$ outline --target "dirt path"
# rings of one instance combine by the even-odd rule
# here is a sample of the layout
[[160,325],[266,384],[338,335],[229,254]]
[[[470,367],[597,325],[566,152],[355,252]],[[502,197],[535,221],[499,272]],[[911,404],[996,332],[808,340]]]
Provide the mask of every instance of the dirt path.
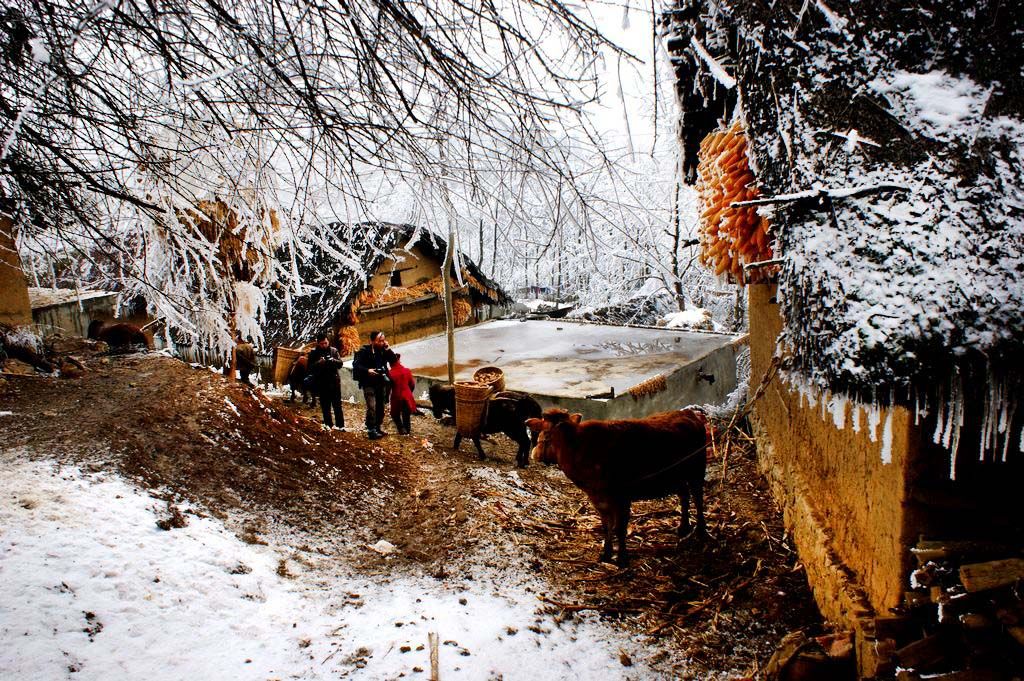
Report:
[[[787,631],[820,625],[802,571],[782,534],[781,520],[770,501],[749,452],[733,452],[724,483],[720,463],[710,465],[708,499],[709,541],[676,546],[677,508],[669,501],[636,503],[629,541],[635,560],[625,571],[594,561],[600,549],[599,521],[582,494],[557,470],[536,465],[515,469],[515,444],[500,434],[484,444],[489,458],[481,463],[467,441],[459,452],[451,449],[454,430],[428,416],[413,417],[413,436],[392,435],[372,443],[360,432],[325,431],[318,425],[319,411],[249,390],[203,368],[194,369],[175,360],[153,355],[86,358],[87,372],[77,378],[9,377],[0,384],[0,411],[14,412],[3,420],[6,447],[22,447],[35,454],[100,468],[113,467],[149,488],[165,490],[170,504],[179,496],[199,502],[249,541],[257,542],[275,526],[285,526],[369,574],[403,571],[446,579],[474,580],[476,566],[512,566],[542,576],[550,588],[538,604],[563,619],[591,610],[649,639],[665,658],[687,659],[690,670],[756,669]],[[344,404],[348,426],[361,427],[362,405]],[[386,557],[365,547],[384,539],[398,550]]]

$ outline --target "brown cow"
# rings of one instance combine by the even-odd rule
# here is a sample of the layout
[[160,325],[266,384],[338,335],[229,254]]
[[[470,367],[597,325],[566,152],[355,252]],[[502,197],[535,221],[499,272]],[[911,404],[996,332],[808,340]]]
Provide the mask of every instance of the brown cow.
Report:
[[623,566],[628,563],[626,536],[632,501],[678,494],[681,504],[680,538],[690,533],[689,498],[693,496],[697,516],[695,536],[703,537],[706,533],[703,498],[707,443],[706,420],[702,413],[691,410],[660,413],[642,419],[581,421],[582,416],[559,409],[550,409],[539,419],[528,419],[527,424],[539,437],[533,451],[535,459],[544,463],[557,463],[570,480],[585,492],[601,517],[606,540],[599,560],[611,562],[613,534],[618,538],[618,565]]
[[296,392],[300,392],[302,396],[302,401],[304,405],[308,403],[315,408],[317,399],[317,392],[307,387],[304,380],[309,376],[308,363],[309,354],[307,353],[298,357],[292,365],[289,371],[288,378],[288,384],[291,391],[291,395],[288,401],[294,403]]
[[139,327],[131,323],[109,322],[98,320],[93,320],[88,327],[87,334],[88,339],[103,341],[113,348],[123,348],[133,345],[141,345],[151,350],[153,349],[153,342],[150,336]]

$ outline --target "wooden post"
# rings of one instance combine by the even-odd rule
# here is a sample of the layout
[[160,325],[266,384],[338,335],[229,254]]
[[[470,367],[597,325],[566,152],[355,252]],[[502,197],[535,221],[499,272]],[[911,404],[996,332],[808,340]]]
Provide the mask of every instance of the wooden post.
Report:
[[439,663],[438,634],[435,632],[428,632],[429,654],[431,670],[430,671],[430,681],[439,681]]
[[448,355],[447,359],[449,384],[454,384],[455,376],[454,314],[452,296],[451,272],[453,260],[454,238],[454,228],[449,220],[448,242],[443,265],[443,285]]

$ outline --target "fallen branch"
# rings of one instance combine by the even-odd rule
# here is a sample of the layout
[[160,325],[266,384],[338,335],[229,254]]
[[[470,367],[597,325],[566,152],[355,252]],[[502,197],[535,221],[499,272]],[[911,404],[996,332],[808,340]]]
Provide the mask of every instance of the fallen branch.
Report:
[[878,193],[894,191],[910,191],[910,187],[898,184],[880,184],[841,188],[828,188],[824,187],[816,189],[736,202],[729,204],[734,208],[748,206],[765,205],[826,199],[843,199]]

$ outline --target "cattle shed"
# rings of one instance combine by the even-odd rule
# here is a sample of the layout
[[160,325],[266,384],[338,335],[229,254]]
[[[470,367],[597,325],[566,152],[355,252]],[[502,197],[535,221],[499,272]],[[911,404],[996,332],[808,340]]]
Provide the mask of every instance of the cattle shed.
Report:
[[[495,320],[455,331],[456,380],[469,380],[480,367],[496,366],[505,373],[506,389],[527,392],[545,408],[556,407],[583,414],[587,419],[632,418],[694,404],[721,403],[736,386],[736,356],[746,343],[745,336],[672,330],[662,328],[614,326],[558,320]],[[447,383],[447,342],[445,334],[441,334],[393,346],[416,377],[418,396],[433,383]]]

